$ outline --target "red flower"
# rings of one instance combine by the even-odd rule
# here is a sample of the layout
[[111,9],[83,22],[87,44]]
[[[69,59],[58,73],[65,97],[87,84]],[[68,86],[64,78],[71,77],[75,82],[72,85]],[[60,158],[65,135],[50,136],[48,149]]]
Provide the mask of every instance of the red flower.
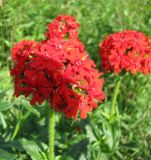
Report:
[[58,16],[49,26],[47,34],[46,33],[47,39],[39,43],[34,42],[30,41],[24,41],[19,43],[12,48],[12,53],[14,61],[14,67],[11,71],[12,76],[14,76],[15,88],[15,95],[18,96],[22,94],[26,96],[32,95],[31,104],[33,105],[37,101],[40,105],[44,100],[50,101],[52,107],[58,112],[62,112],[69,118],[76,118],[79,112],[81,118],[86,118],[88,113],[98,106],[98,102],[102,102],[104,98],[104,94],[102,88],[104,80],[100,78],[101,74],[95,68],[95,64],[89,57],[82,43],[78,38],[77,31],[78,25],[73,17],[67,16]]
[[26,97],[30,95],[31,93],[33,96],[33,97],[31,101],[31,104],[33,104],[37,101],[40,105],[44,100],[46,100],[50,99],[50,95],[52,91],[52,85],[47,79],[45,75],[44,71],[40,70],[35,70],[34,66],[31,66],[31,64],[36,57],[37,56],[36,53],[37,48],[39,48],[39,44],[34,41],[21,41],[14,46],[12,50],[12,55],[14,62],[14,67],[15,68],[11,69],[11,75],[14,76],[14,87],[15,89],[14,93],[16,96],[17,97],[21,94],[25,95]]
[[100,44],[100,54],[102,62],[102,64],[105,70],[106,71],[111,72],[109,71],[113,70],[115,74],[120,73],[122,70],[129,71],[132,73],[137,73],[141,72],[147,74],[151,72],[151,64],[150,66],[151,58],[151,44],[148,37],[146,37],[143,33],[135,31],[121,31],[123,32],[118,32],[110,35],[101,43]]
[[[92,110],[92,109],[97,107],[98,106],[98,102],[102,102],[104,98],[104,94],[102,90],[103,80],[104,79],[100,79],[101,74],[95,69],[93,68],[89,68],[89,70],[85,70],[85,69],[81,67],[81,68],[77,70],[77,67],[69,65],[68,65],[64,73],[63,80],[64,80],[60,88],[57,89],[56,92],[55,96],[53,98],[52,105],[55,109],[56,107],[58,111],[62,110],[66,115],[69,118],[73,117],[76,118],[79,110],[80,114],[81,119],[82,118],[86,118],[87,116],[87,112],[93,111]],[[60,102],[59,104],[57,103]],[[64,104],[63,106],[61,105]]]
[[21,60],[25,60],[23,61],[27,60],[25,59],[28,58],[29,55],[32,55],[32,53],[35,47],[37,47],[38,43],[37,45],[37,42],[28,40],[24,40],[20,42],[16,44],[15,44],[11,51],[12,58],[15,64],[20,63]]
[[79,28],[79,25],[76,21],[74,17],[66,15],[61,15],[63,16],[58,16],[53,22],[49,24],[47,33],[46,34],[47,39],[52,39],[52,38],[56,39],[57,38],[65,40],[67,39],[67,40],[71,38],[76,38],[78,37],[78,33],[77,29]]

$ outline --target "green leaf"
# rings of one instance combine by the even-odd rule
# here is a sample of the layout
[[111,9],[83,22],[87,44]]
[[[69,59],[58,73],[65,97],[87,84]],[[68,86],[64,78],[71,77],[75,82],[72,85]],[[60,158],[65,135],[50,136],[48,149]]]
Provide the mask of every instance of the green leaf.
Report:
[[22,138],[24,139],[19,140],[19,141],[26,152],[31,158],[33,160],[46,160],[47,158],[45,151],[47,151],[47,146],[42,143],[39,143],[39,145],[34,141],[29,140]]
[[17,155],[9,152],[1,148],[0,149],[0,160],[16,160],[14,159],[18,156]]
[[56,155],[55,160],[73,160],[71,157],[67,156],[59,156],[61,155],[57,156]]
[[7,110],[13,106],[9,103],[5,102],[0,102],[0,112],[3,111]]
[[69,153],[74,160],[77,159],[78,159],[82,156],[81,155],[87,152],[87,145],[89,144],[89,140],[87,138],[74,145],[70,147],[69,152]]
[[29,105],[31,104],[27,101],[28,100],[23,97],[20,97],[20,103],[30,112],[34,114],[38,117],[40,117],[40,114],[37,109],[36,110],[33,106]]
[[112,154],[116,151],[114,150],[117,150],[120,140],[120,135],[119,122],[117,122],[119,121],[115,122],[111,124],[108,122],[104,123],[103,126],[103,134],[101,138],[100,147],[101,145],[102,152],[110,154]]
[[5,130],[6,127],[7,129],[7,124],[5,120],[4,116],[0,111],[0,122]]

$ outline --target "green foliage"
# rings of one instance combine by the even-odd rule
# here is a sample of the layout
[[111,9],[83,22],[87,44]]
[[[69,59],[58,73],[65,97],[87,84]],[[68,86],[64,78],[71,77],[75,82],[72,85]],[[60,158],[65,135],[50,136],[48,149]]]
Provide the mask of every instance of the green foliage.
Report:
[[[80,31],[80,37],[86,46],[89,53],[98,65],[100,64],[98,50],[99,42],[105,38],[108,34],[125,29],[134,29],[145,32],[149,36],[151,33],[150,29],[151,19],[151,0],[126,0],[92,0],[81,1],[71,0],[70,1],[64,0],[53,1],[41,0],[5,0],[0,8],[0,66],[6,66],[0,69],[0,160],[47,160],[48,138],[47,134],[48,120],[48,103],[41,106],[35,105],[33,108],[26,99],[22,96],[17,99],[13,96],[13,85],[10,78],[8,69],[11,65],[10,50],[13,44],[23,39],[35,39],[39,41],[45,38],[43,34],[47,29],[46,25],[55,18],[58,14],[69,14],[75,16],[78,21],[81,25]],[[151,97],[151,76],[137,75],[131,75],[127,73],[122,80],[118,97],[118,104],[116,104],[116,115],[111,115],[111,101],[113,93],[114,85],[118,78],[111,74],[104,75],[105,80],[105,84],[104,88],[106,96],[105,102],[98,107],[94,112],[90,114],[87,120],[77,120],[77,122],[72,122],[72,120],[66,119],[64,115],[56,114],[55,150],[56,160],[120,160],[147,160],[151,159]]]

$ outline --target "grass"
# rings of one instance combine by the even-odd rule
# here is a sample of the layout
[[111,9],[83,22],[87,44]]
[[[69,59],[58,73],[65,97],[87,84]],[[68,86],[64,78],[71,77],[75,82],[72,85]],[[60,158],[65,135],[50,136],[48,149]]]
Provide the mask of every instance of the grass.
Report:
[[[47,24],[53,20],[57,15],[64,14],[74,15],[80,24],[80,38],[86,46],[86,48],[92,58],[96,62],[99,67],[100,63],[98,49],[98,43],[111,33],[127,29],[133,29],[144,32],[149,36],[151,35],[150,25],[151,23],[151,0],[142,0],[129,0],[125,1],[121,0],[96,0],[78,1],[74,0],[70,1],[64,0],[53,1],[41,0],[5,0],[0,8],[0,14],[1,18],[0,25],[0,98],[0,160],[47,160],[48,139],[47,135],[48,117],[48,104],[44,104],[39,107],[38,105],[31,107],[28,101],[23,97],[16,99],[13,95],[13,85],[9,73],[9,69],[12,65],[10,54],[10,50],[13,44],[23,39],[34,39],[39,41],[44,38],[43,34],[47,28]],[[108,75],[104,75],[105,81],[104,90],[106,94],[106,101],[98,107],[94,112],[90,114],[88,120],[78,120],[73,123],[72,120],[66,119],[63,115],[56,113],[56,137],[55,148],[56,160],[96,160],[101,158],[105,160],[151,160],[151,121],[150,117],[151,113],[151,76],[137,75],[126,74],[121,83],[120,90],[118,97],[118,106],[119,114],[115,117],[110,116],[111,108],[111,102],[114,86],[117,81],[117,77],[112,74]]]

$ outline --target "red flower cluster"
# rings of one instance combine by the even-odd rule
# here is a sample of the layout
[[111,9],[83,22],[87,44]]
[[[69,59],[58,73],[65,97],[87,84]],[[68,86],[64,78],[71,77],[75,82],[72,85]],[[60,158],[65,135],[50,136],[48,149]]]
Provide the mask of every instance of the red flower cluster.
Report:
[[63,40],[71,38],[77,38],[78,36],[78,30],[77,30],[79,27],[80,26],[76,21],[74,17],[69,16],[65,15],[67,16],[58,16],[53,22],[48,25],[48,30],[46,34],[45,34],[48,40],[49,39],[57,39],[61,40],[61,39]]
[[32,106],[37,101],[40,105],[44,100],[48,100],[51,102],[51,106],[58,112],[62,112],[69,118],[74,117],[75,120],[79,111],[80,113],[80,118],[87,118],[87,112],[93,111],[91,110],[97,107],[99,102],[103,101],[104,97],[104,94],[102,90],[102,87],[104,80],[100,78],[102,74],[98,72],[95,68],[95,64],[89,57],[85,50],[84,46],[78,38],[78,34],[77,30],[79,26],[76,22],[74,18],[69,16],[59,16],[49,25],[48,30],[46,34],[47,39],[39,43],[32,41],[24,41],[20,42],[13,47],[12,52],[12,57],[14,61],[14,67],[11,71],[12,76],[14,76],[15,86],[15,95],[18,96],[22,94],[26,96],[33,95],[31,101]]
[[134,73],[139,73],[141,72],[145,74],[151,73],[151,44],[148,37],[146,37],[143,33],[132,30],[132,31],[126,30],[128,31],[118,32],[110,35],[101,43],[100,44],[100,55],[102,62],[103,68],[104,66],[105,71],[109,72],[113,70],[115,74],[120,73],[122,70],[129,71],[133,74]]

